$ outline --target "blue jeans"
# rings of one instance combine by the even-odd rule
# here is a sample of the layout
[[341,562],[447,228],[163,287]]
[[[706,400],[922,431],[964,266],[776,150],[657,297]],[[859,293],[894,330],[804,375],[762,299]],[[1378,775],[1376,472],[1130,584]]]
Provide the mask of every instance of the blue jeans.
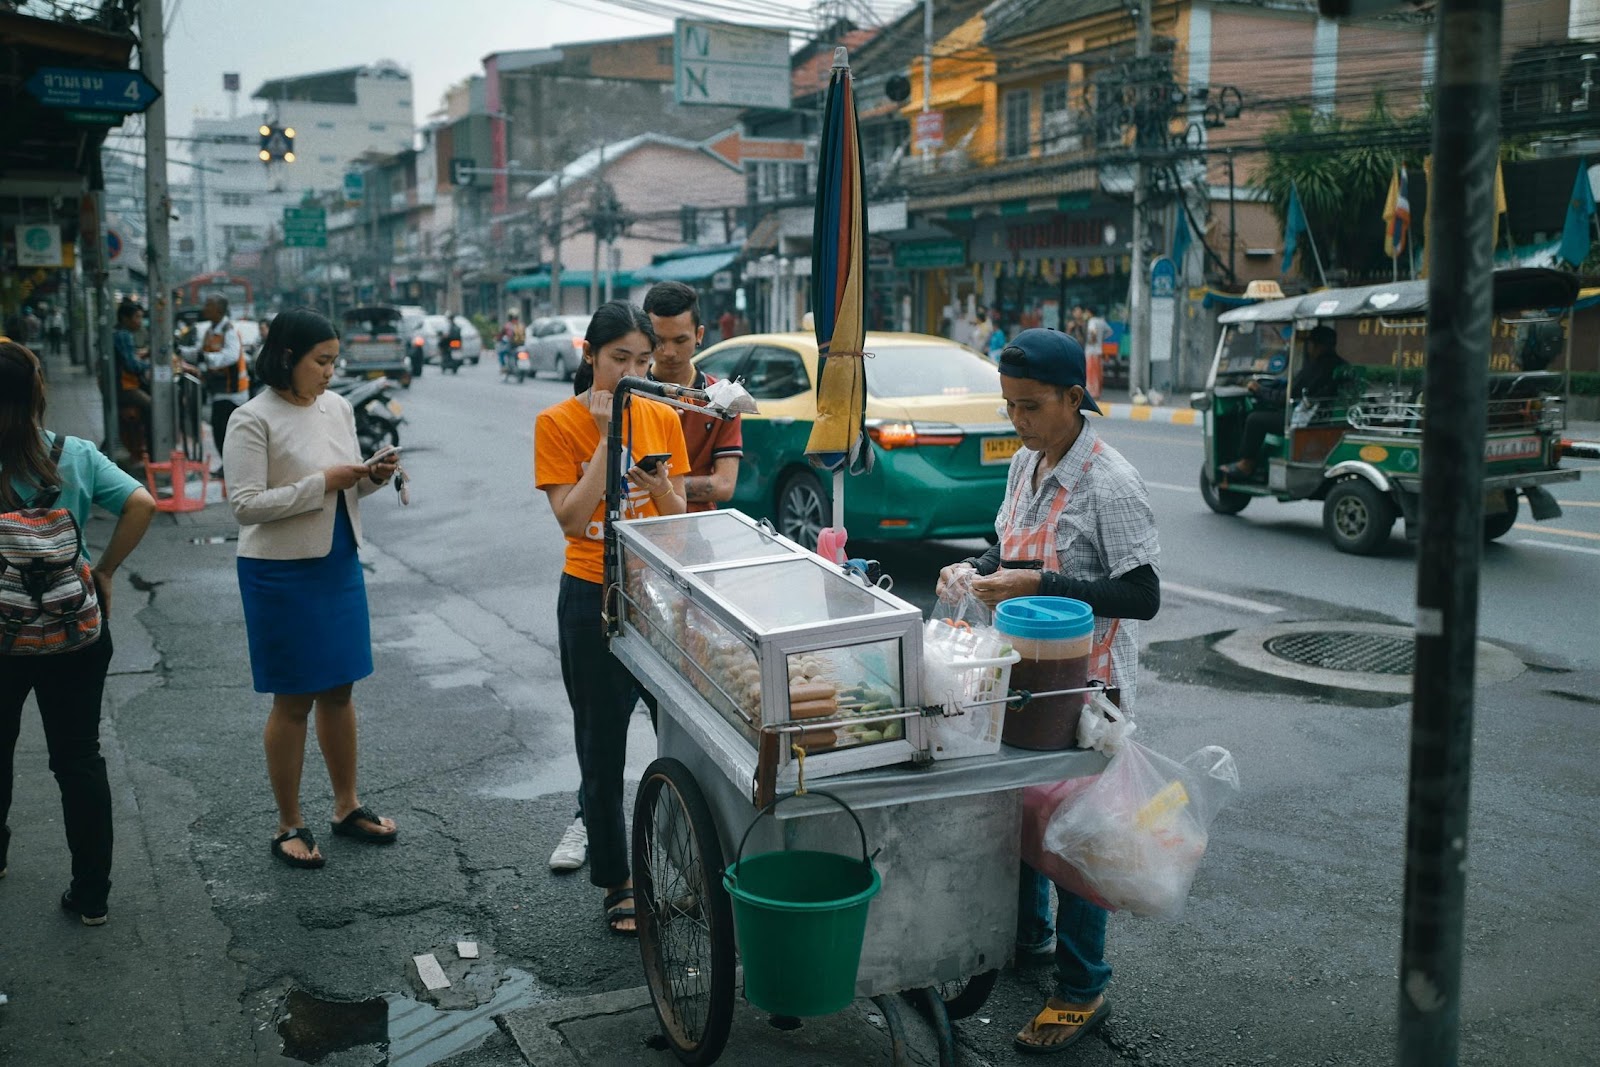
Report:
[[1058,908],[1053,925],[1049,909],[1051,882],[1042,874],[1024,862],[1019,880],[1018,945],[1025,949],[1041,949],[1054,940],[1057,970],[1056,996],[1069,1003],[1089,1003],[1103,992],[1113,971],[1104,958],[1107,911],[1058,886]]

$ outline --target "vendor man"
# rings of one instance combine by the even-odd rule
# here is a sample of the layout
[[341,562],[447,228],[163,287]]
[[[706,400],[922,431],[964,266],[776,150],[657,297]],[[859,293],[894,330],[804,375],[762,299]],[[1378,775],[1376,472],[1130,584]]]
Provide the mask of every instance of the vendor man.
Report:
[[[1006,493],[995,523],[999,542],[984,555],[945,568],[939,576],[940,596],[968,581],[975,596],[992,607],[1015,596],[1046,595],[1068,596],[1088,603],[1096,615],[1095,640],[1097,654],[1109,646],[1110,685],[1121,689],[1121,707],[1131,708],[1137,682],[1138,621],[1154,618],[1160,604],[1157,533],[1145,486],[1130,462],[1100,438],[1083,413],[1101,411],[1086,391],[1085,354],[1078,342],[1062,332],[1039,328],[1022,331],[999,352],[998,364],[1006,410],[1023,443],[1011,462]],[[1107,912],[1058,886],[1059,905],[1052,931],[1047,880],[1025,865],[1019,888],[1019,954],[1025,958],[1053,951],[1057,970],[1056,994],[1014,1040],[1023,1052],[1059,1051],[1102,1023],[1111,1010],[1103,994],[1112,971],[1103,954]]]

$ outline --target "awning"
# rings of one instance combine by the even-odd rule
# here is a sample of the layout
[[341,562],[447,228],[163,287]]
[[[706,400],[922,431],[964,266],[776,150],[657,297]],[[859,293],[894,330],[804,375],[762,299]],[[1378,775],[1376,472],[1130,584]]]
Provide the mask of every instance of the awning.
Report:
[[717,273],[730,267],[740,254],[739,248],[724,249],[718,251],[694,255],[682,256],[661,261],[633,272],[633,278],[638,282],[675,281],[689,283],[707,280]]
[[[548,271],[509,278],[503,287],[508,292],[549,290],[550,286],[550,276]],[[591,271],[569,270],[561,273],[561,288],[589,288],[591,284]],[[611,274],[613,289],[628,289],[637,284],[637,277],[633,272],[622,271]],[[603,273],[599,278],[602,286],[606,280]]]
[[[981,104],[984,92],[984,85],[974,83],[934,92],[930,99],[930,110],[945,110],[963,106]],[[900,113],[909,117],[922,111],[920,100],[914,103],[908,103],[900,108]]]

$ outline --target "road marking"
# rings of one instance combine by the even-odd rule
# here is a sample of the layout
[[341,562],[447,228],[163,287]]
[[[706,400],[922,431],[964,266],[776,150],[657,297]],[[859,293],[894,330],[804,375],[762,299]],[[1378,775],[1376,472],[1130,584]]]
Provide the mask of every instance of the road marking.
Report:
[[1515,528],[1521,530],[1538,533],[1548,534],[1600,541],[1600,533],[1573,530],[1522,523],[1516,523]]
[[1600,549],[1532,539],[1519,539],[1513,544],[1541,547],[1571,552],[1600,556]]
[[1199,487],[1151,481],[1147,481],[1143,484],[1148,488],[1187,493],[1199,493]]
[[1564,507],[1577,507],[1600,508],[1600,501],[1584,501],[1558,500],[1557,503]]
[[1103,436],[1118,442],[1131,440],[1151,443],[1201,446],[1203,442],[1188,435],[1175,435],[1168,437],[1154,435],[1125,432],[1108,426],[1098,431]]
[[1281,607],[1213,591],[1163,581],[1160,586],[1164,592],[1172,592],[1184,597],[1201,600],[1262,614],[1278,613],[1282,611]]

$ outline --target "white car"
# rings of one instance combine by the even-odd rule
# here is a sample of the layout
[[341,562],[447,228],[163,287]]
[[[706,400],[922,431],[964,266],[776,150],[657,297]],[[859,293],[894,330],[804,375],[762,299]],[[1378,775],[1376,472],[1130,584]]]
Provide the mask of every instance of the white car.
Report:
[[[439,364],[438,338],[449,329],[451,318],[443,315],[430,315],[424,317],[413,338],[413,344],[421,340],[427,362]],[[477,365],[482,357],[483,342],[479,332],[469,319],[459,315],[452,318],[460,334],[460,348],[456,355],[458,361]]]
[[526,343],[535,373],[552,373],[560,380],[570,381],[577,368],[583,361],[582,342],[587,331],[591,316],[585,314],[553,316],[538,320],[530,331]]

